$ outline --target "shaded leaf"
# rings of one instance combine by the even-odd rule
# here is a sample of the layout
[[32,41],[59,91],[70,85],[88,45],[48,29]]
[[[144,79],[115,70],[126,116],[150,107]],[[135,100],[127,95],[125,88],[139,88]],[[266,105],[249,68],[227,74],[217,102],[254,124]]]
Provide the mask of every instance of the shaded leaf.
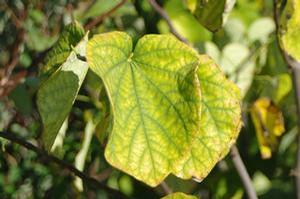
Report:
[[69,56],[72,51],[72,48],[76,46],[82,39],[84,36],[84,30],[82,26],[77,22],[73,22],[65,27],[60,37],[49,53],[47,55],[45,59],[45,63],[41,71],[41,74],[44,75],[44,74],[49,75],[58,69],[65,61]]
[[266,159],[272,157],[272,152],[276,149],[278,142],[277,137],[281,136],[284,131],[285,131],[283,117],[281,112],[269,98],[261,98],[256,100],[250,110],[252,119],[254,124],[262,158]]
[[78,59],[76,53],[78,53],[82,56],[85,56],[86,47],[87,39],[87,34],[85,37],[75,48],[76,54],[73,50],[61,66],[59,70],[55,71],[49,78],[42,83],[37,94],[37,103],[38,109],[42,119],[43,127],[43,141],[47,150],[50,150],[54,142],[58,132],[69,113],[84,79],[88,69],[87,63]]
[[193,13],[200,22],[202,24],[209,30],[214,32],[221,28],[226,20],[227,17],[229,13],[233,7],[235,3],[235,0],[198,0],[195,6],[193,1],[192,4],[188,4],[190,8],[192,8]]
[[201,115],[200,132],[192,146],[189,154],[181,164],[178,164],[177,171],[174,173],[179,177],[187,179],[192,177],[192,176],[200,180],[207,176],[210,171],[217,162],[226,155],[238,135],[241,125],[240,92],[236,85],[227,79],[218,66],[214,62],[213,60],[206,55],[200,55],[200,64],[198,68],[197,74],[200,82],[202,111]]
[[89,41],[87,49],[87,58],[91,69],[102,78],[110,100],[114,117],[113,126],[105,152],[105,157],[109,163],[151,186],[156,186],[170,173],[188,150],[198,132],[199,125],[200,101],[199,83],[195,75],[195,71],[199,62],[197,53],[192,49],[170,35],[146,35],[138,41],[132,53],[132,40],[126,33],[116,32],[97,35]]

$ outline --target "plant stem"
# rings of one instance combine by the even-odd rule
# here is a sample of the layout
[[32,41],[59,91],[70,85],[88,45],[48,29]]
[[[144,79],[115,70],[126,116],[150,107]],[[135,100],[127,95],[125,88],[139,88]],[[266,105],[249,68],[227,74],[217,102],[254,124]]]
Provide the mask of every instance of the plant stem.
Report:
[[295,60],[288,55],[282,47],[281,49],[279,38],[280,18],[279,7],[278,0],[273,0],[273,5],[274,19],[276,27],[276,32],[277,44],[280,50],[281,54],[289,69],[291,70],[293,82],[294,94],[296,103],[297,117],[298,117],[297,124],[298,134],[297,145],[297,156],[295,172],[296,190],[297,195],[297,199],[300,199],[300,63]]
[[95,26],[98,26],[105,18],[109,16],[118,9],[125,4],[127,0],[122,0],[117,4],[113,7],[113,8],[99,16],[94,18],[93,20],[89,21],[84,25],[84,29],[87,30],[89,30]]
[[167,195],[174,193],[173,192],[173,191],[168,185],[165,181],[162,181],[160,185],[161,187]]
[[231,156],[232,161],[241,179],[249,199],[257,199],[257,196],[251,181],[251,179],[241,158],[238,150],[235,144],[231,148],[230,154]]
[[11,141],[11,142],[16,143],[26,148],[35,152],[39,155],[39,158],[43,158],[47,160],[49,162],[54,162],[60,166],[61,167],[68,170],[73,173],[77,176],[79,177],[85,182],[92,188],[97,189],[102,189],[115,198],[122,199],[124,199],[129,198],[124,195],[124,194],[117,190],[111,188],[99,182],[95,179],[88,176],[74,167],[70,164],[56,157],[49,154],[44,150],[35,146],[32,144],[17,136],[12,133],[2,132],[0,132],[0,137],[4,138]]
[[157,0],[148,0],[148,1],[150,4],[161,17],[164,18],[164,19],[167,23],[170,29],[170,32],[176,37],[183,42],[187,44],[188,44],[188,42],[186,38],[185,38],[176,31],[168,15],[164,9],[155,1]]

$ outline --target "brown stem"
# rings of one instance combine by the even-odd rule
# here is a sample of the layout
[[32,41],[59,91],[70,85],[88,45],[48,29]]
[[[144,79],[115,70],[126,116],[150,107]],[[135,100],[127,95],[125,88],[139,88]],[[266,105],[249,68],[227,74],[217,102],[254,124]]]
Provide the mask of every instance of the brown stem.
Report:
[[49,154],[44,150],[35,146],[32,144],[17,136],[12,133],[2,132],[0,132],[0,137],[4,138],[11,141],[11,142],[16,143],[26,148],[35,152],[39,155],[39,158],[43,158],[45,159],[49,162],[53,162],[57,164],[61,167],[71,172],[82,179],[85,182],[92,188],[97,189],[102,189],[106,191],[115,198],[122,199],[126,199],[127,197],[122,193],[117,190],[111,188],[99,182],[95,179],[88,176],[74,167],[70,164],[56,157]]
[[173,191],[168,185],[165,181],[162,181],[160,185],[161,187],[167,195],[174,193],[173,192]]
[[297,151],[297,155],[296,166],[295,173],[296,171],[295,177],[296,185],[297,199],[300,199],[300,174],[299,176],[300,170],[300,63],[288,55],[285,51],[280,45],[279,36],[280,24],[280,20],[279,5],[278,0],[274,0],[273,3],[274,19],[276,27],[276,32],[277,44],[279,48],[283,58],[285,61],[289,69],[291,70],[293,82],[293,86],[295,94],[294,93],[296,103],[297,115],[298,119],[297,122],[298,134],[298,138],[297,145],[298,143]]
[[105,18],[109,16],[118,9],[124,4],[125,4],[127,0],[122,0],[117,4],[113,7],[113,8],[108,11],[97,17],[96,17],[90,21],[89,21],[84,25],[84,29],[87,30],[89,30],[95,26],[98,26]]
[[164,18],[164,19],[167,23],[170,29],[170,32],[180,40],[183,42],[188,44],[188,40],[178,33],[175,29],[168,15],[164,9],[154,0],[148,0],[148,1],[150,4],[161,17]]
[[230,152],[231,158],[234,165],[241,179],[249,199],[257,199],[257,196],[251,181],[251,179],[243,162],[240,155],[238,150],[236,146],[234,145],[233,145]]

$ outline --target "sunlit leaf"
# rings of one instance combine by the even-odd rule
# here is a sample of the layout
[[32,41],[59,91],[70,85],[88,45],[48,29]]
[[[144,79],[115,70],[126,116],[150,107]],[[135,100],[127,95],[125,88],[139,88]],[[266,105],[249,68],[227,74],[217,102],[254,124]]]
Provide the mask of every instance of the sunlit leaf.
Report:
[[160,199],[197,199],[197,197],[190,195],[185,194],[180,192],[177,192],[166,196]]
[[81,56],[85,56],[86,47],[87,39],[87,34],[84,39],[80,42],[70,54],[59,68],[59,70],[55,71],[49,78],[42,83],[39,89],[37,96],[37,103],[38,109],[42,119],[43,127],[43,141],[45,146],[47,150],[50,150],[56,138],[58,132],[69,113],[77,95],[86,74],[88,69],[87,63],[77,58],[77,53]]
[[279,34],[281,43],[281,45],[286,52],[295,59],[299,61],[300,61],[300,36],[299,38],[300,32],[300,1],[298,0],[288,0],[282,13],[281,12],[280,25],[280,30]]
[[272,152],[276,149],[278,142],[277,137],[281,136],[284,131],[285,131],[283,117],[281,112],[275,104],[268,98],[261,98],[257,99],[251,108],[251,116],[254,124],[262,158],[266,159],[272,157]]
[[198,0],[195,7],[195,3],[191,4],[188,6],[192,7],[192,11],[193,13],[200,22],[202,24],[209,30],[214,32],[221,28],[226,20],[227,17],[229,13],[233,7],[235,3],[235,0]]
[[178,165],[177,170],[175,174],[180,177],[188,179],[189,178],[194,177],[200,180],[207,176],[207,175],[216,163],[225,156],[238,135],[241,125],[240,92],[236,85],[226,79],[219,67],[215,64],[213,60],[206,55],[202,55],[200,58],[200,64],[198,68],[197,74],[200,82],[202,111],[201,116],[200,133],[193,144],[190,151],[189,155],[186,155],[185,161]]
[[89,42],[87,48],[87,57],[90,68],[102,78],[110,100],[114,117],[113,126],[105,152],[105,156],[108,162],[119,169],[152,186],[159,184],[174,168],[188,150],[198,132],[200,116],[200,96],[199,83],[195,71],[199,63],[198,55],[195,51],[170,35],[147,35],[140,39],[133,50],[131,38],[126,33],[112,32],[94,36]]

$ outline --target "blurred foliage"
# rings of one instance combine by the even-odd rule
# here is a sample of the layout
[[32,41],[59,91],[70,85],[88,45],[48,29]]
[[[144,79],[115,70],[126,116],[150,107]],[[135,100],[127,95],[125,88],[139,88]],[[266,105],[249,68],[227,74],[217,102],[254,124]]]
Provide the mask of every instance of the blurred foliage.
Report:
[[[295,193],[292,172],[295,164],[297,131],[296,127],[297,119],[291,78],[276,43],[275,30],[273,19],[272,0],[237,0],[222,29],[215,33],[208,32],[188,10],[180,0],[160,1],[169,15],[177,31],[187,38],[202,53],[207,53],[222,67],[224,72],[230,79],[238,84],[243,94],[243,114],[244,126],[238,140],[238,146],[260,198],[295,198]],[[8,95],[0,99],[0,129],[15,133],[32,143],[41,144],[41,122],[35,102],[37,89],[40,83],[38,72],[45,54],[59,37],[63,27],[75,19],[84,24],[93,18],[102,14],[117,4],[118,0],[31,0],[0,0],[0,72],[14,57],[15,43],[19,44],[20,58],[12,74],[13,78],[24,71],[27,72]],[[111,127],[108,100],[100,79],[89,71],[69,116],[67,129],[60,155],[65,161],[75,164],[75,158],[81,149],[85,135],[84,130],[88,123],[87,118],[93,118],[96,125],[95,133],[90,142],[90,146],[85,158],[84,172],[134,198],[159,198],[165,195],[161,186],[152,189],[108,165],[103,156],[106,141],[105,137]],[[0,198],[82,198],[92,197],[104,199],[109,197],[103,190],[89,191],[84,185],[82,193],[74,185],[74,177],[54,164],[39,159],[36,154],[0,138],[1,149],[0,154]],[[128,2],[108,17],[98,26],[91,30],[91,34],[119,30],[125,31],[132,36],[134,43],[141,36],[147,33],[165,33],[169,31],[164,20],[150,7],[146,0],[133,0]],[[232,198],[237,199],[246,197],[240,180],[229,158],[225,157],[201,183],[190,180],[186,181],[170,176],[165,181],[174,190],[192,194],[203,199],[212,198]],[[255,127],[250,115],[250,108],[256,100],[263,97],[271,99],[282,113],[285,129],[270,159],[265,160],[261,158],[260,147],[256,134]]]

